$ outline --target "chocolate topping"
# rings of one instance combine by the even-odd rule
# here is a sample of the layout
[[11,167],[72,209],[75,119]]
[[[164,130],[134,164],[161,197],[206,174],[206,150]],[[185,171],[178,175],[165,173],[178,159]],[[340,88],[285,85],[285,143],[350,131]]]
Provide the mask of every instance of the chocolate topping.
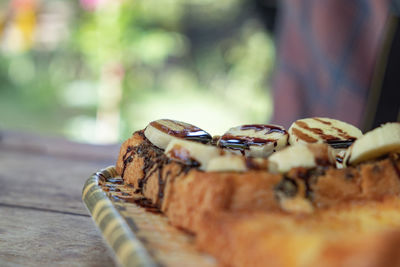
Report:
[[[336,127],[330,127],[336,131],[339,137],[327,134],[324,134],[323,129],[310,127],[306,122],[302,121],[296,121],[295,124],[300,127],[319,136],[334,148],[346,148],[352,144],[356,139],[356,137],[351,136],[345,132],[341,129]],[[307,142],[312,143],[317,142],[317,139],[310,136],[297,129],[293,128],[293,132],[301,139]],[[331,125],[331,123],[317,118],[313,118],[316,120],[324,124]]]
[[[151,122],[150,125],[163,132],[176,137],[203,143],[209,143],[212,139],[211,135],[205,131],[193,125],[173,120],[165,119],[157,121],[155,121]],[[178,129],[174,130],[161,123],[159,123],[163,121],[168,122],[170,123],[178,126]]]
[[[186,173],[191,169],[199,165],[193,160],[190,165],[186,165],[182,163],[178,162],[176,163],[180,165],[179,173],[173,174],[169,171],[165,173],[164,168],[165,165],[171,163],[171,159],[165,155],[163,150],[153,145],[144,135],[142,131],[137,133],[142,136],[143,140],[139,145],[135,147],[131,146],[127,148],[127,151],[123,157],[124,162],[124,166],[123,171],[121,175],[122,179],[124,176],[125,170],[129,164],[133,161],[134,157],[142,158],[144,162],[143,171],[143,175],[138,181],[138,186],[135,190],[134,194],[143,194],[144,189],[149,179],[155,172],[158,177],[158,185],[159,185],[156,203],[152,203],[155,207],[160,208],[164,197],[164,190],[165,184],[167,180],[180,175],[183,173]],[[139,201],[143,203],[143,200]],[[150,200],[147,201],[151,202]]]
[[276,195],[279,198],[283,193],[283,196],[288,197],[295,197],[298,191],[298,186],[295,180],[292,179],[287,177],[284,177],[274,188]]
[[241,126],[240,130],[252,130],[250,129],[257,131],[267,130],[266,134],[273,132],[278,132],[283,134],[287,134],[287,131],[281,127],[276,125],[258,124],[252,124],[250,125],[245,125]]
[[315,120],[327,125],[331,125],[331,122],[323,120],[319,118],[312,118]]
[[335,148],[347,148],[352,145],[356,138],[349,138],[351,139],[343,140],[328,140],[327,143],[328,144],[332,147]]
[[[238,150],[244,150],[249,149],[249,147],[253,145],[257,145],[261,146],[269,143],[273,143],[277,147],[277,139],[267,139],[256,137],[245,136],[233,135],[229,133],[225,133],[220,139],[218,143],[220,147],[223,147]],[[274,132],[278,132],[283,134],[287,134],[287,131],[282,128],[282,127],[274,125],[258,124],[253,124],[251,125],[244,125],[240,127],[240,130],[248,130],[261,131],[265,130],[267,134]]]
[[314,143],[318,141],[318,140],[310,136],[295,128],[292,129],[292,130],[295,135],[298,136],[299,139],[303,140],[308,143]]
[[200,166],[200,163],[191,157],[189,151],[183,147],[176,145],[175,145],[173,149],[172,149],[167,153],[169,157],[180,162],[186,164],[184,165],[188,165],[196,167]]

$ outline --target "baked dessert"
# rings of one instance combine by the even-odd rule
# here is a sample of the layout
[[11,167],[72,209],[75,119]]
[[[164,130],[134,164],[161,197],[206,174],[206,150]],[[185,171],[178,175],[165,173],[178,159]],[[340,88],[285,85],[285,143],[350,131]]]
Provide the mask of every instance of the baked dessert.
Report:
[[[368,250],[376,250],[378,246],[362,247],[358,250],[348,247],[340,248],[340,243],[351,244],[362,244],[367,241],[375,241],[387,249],[383,253],[393,253],[392,245],[398,241],[398,233],[400,222],[396,216],[399,204],[400,182],[400,123],[388,123],[364,135],[354,126],[329,118],[310,118],[297,121],[287,130],[275,125],[245,125],[233,128],[220,137],[213,137],[205,131],[189,124],[170,120],[160,120],[152,122],[143,130],[135,132],[121,147],[116,169],[126,184],[133,187],[138,197],[146,199],[167,216],[172,224],[197,234],[199,247],[216,256],[222,263],[235,266],[259,265],[263,267],[269,258],[269,266],[364,266],[348,264],[354,255],[361,255],[356,264]],[[363,221],[365,212],[371,207],[376,217]],[[310,253],[302,257],[304,242],[311,242]],[[345,229],[347,223],[360,228],[355,235]],[[377,264],[365,266],[383,266],[380,254],[375,253]],[[368,234],[369,220],[377,230],[376,234]],[[285,256],[292,249],[297,250],[291,260],[286,261]],[[277,249],[278,244],[283,244],[286,238],[291,245]],[[341,253],[346,254],[342,262],[334,259]],[[330,261],[315,265],[318,260],[332,257]],[[356,220],[348,214],[359,214],[360,219]],[[335,217],[342,218],[337,224],[329,222],[339,220]],[[322,223],[315,229],[319,219]],[[393,237],[389,243],[387,236]],[[322,244],[324,249],[316,249]],[[221,252],[225,245],[227,251]],[[336,238],[334,232],[340,233]],[[228,257],[233,253],[236,257]],[[297,228],[301,234],[297,235]]]

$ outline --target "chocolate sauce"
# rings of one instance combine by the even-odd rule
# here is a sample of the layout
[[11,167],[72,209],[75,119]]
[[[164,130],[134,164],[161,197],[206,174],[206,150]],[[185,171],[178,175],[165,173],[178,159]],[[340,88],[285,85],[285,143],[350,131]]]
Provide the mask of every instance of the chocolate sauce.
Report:
[[341,164],[343,164],[343,160],[344,160],[343,156],[341,156],[337,155],[336,157],[336,161],[340,163]]
[[187,133],[187,135],[183,137],[184,139],[198,142],[206,144],[210,142],[212,139],[211,135],[206,132],[202,130],[195,132],[191,132]]
[[209,143],[212,139],[211,135],[205,131],[193,125],[177,121],[165,119],[161,121],[167,121],[171,123],[176,124],[182,127],[182,129],[180,130],[173,130],[159,122],[160,121],[154,121],[150,123],[150,125],[161,131],[179,138],[181,138],[193,141],[204,143]]
[[287,177],[284,177],[274,188],[276,194],[279,199],[279,194],[283,194],[283,196],[291,198],[291,197],[295,197],[298,191],[298,186],[295,180],[292,179]]
[[317,183],[318,178],[321,176],[325,175],[326,171],[328,167],[326,166],[317,166],[316,168],[309,170],[306,173],[302,178],[305,182],[306,190],[306,196],[308,199],[313,200],[314,195],[314,191],[312,189],[312,185]]
[[123,156],[123,169],[121,175],[122,179],[124,176],[124,174],[128,164],[129,163],[133,161],[132,153],[134,148],[132,147],[134,146],[128,146],[126,152]]
[[298,138],[303,140],[307,142],[308,143],[316,143],[318,140],[310,136],[295,128],[292,128],[293,134],[297,136],[298,136]]
[[133,160],[133,156],[131,155],[129,156],[125,159],[123,161],[123,170],[121,174],[121,177],[124,177],[124,174],[129,163],[131,163]]
[[[296,121],[295,124],[299,126],[299,127],[309,131],[319,136],[323,139],[330,143],[330,142],[335,144],[335,142],[355,142],[353,141],[357,139],[354,137],[349,135],[341,129],[336,127],[330,127],[333,129],[337,132],[337,135],[341,137],[339,139],[339,137],[327,134],[324,134],[323,130],[319,128],[315,128],[309,127],[310,126],[306,123],[302,121]],[[299,138],[304,140],[308,142],[312,142],[313,141],[308,141],[304,138],[311,138],[315,140],[317,140],[300,131],[297,131],[296,134]],[[332,123],[324,121],[320,119],[315,118],[313,119],[321,122],[322,123],[331,125],[330,124]],[[338,144],[339,148],[346,148],[346,147],[345,144]],[[293,128],[293,132],[298,129]],[[341,147],[340,145],[341,145],[345,146],[345,147]]]
[[327,125],[331,125],[331,122],[323,120],[319,118],[312,118],[315,120]]
[[248,124],[250,125],[245,125],[241,126],[240,130],[253,130],[258,131],[267,130],[266,133],[267,134],[274,132],[278,132],[283,134],[287,134],[287,131],[281,127],[276,125],[258,124]]
[[357,138],[349,138],[351,139],[343,140],[327,140],[327,144],[334,148],[347,148],[353,144],[356,139]]
[[274,139],[265,139],[256,137],[242,136],[235,136],[231,134],[224,134],[219,141],[219,146],[234,149],[248,149],[252,145],[260,145],[258,146],[264,145],[268,143],[272,143],[277,141]]
[[168,152],[168,156],[173,159],[177,161],[181,162],[186,165],[189,165],[195,167],[199,167],[200,165],[201,164],[190,156],[190,152],[186,149],[179,146],[180,147],[175,146],[174,149],[173,149]]
[[338,137],[326,134],[324,134],[323,130],[319,128],[315,128],[309,127],[307,123],[300,121],[298,121],[294,123],[298,125],[298,126],[311,132],[315,134],[320,136],[323,139],[328,141],[333,140],[340,140]]
[[356,138],[354,137],[349,135],[341,129],[336,127],[331,127],[334,129],[338,132],[338,135],[344,139],[349,139],[347,140],[353,139],[353,142]]
[[158,183],[159,187],[158,190],[156,206],[160,208],[161,208],[162,202],[164,197],[164,193],[165,183],[167,181],[168,177],[171,173],[170,169],[166,174],[164,178],[162,174],[163,170],[162,168],[161,168],[158,173]]

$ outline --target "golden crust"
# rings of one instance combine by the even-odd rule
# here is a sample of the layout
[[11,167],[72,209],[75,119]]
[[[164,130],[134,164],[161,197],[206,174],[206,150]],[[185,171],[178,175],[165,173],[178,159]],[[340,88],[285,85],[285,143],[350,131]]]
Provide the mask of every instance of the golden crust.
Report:
[[218,213],[222,211],[250,211],[254,210],[263,211],[275,210],[279,209],[279,205],[275,198],[273,189],[280,180],[280,175],[275,175],[264,172],[255,171],[243,173],[226,172],[222,173],[213,172],[207,173],[195,170],[191,170],[185,175],[179,177],[169,184],[170,190],[168,197],[165,201],[162,210],[167,216],[172,224],[189,230],[195,232],[199,230],[198,223],[206,212],[211,213]]
[[393,159],[391,156],[385,159],[373,162],[366,163],[356,167],[351,167],[343,169],[328,169],[325,174],[321,175],[317,178],[315,183],[311,183],[311,188],[313,192],[313,202],[319,207],[331,206],[343,201],[362,199],[378,200],[386,196],[400,196],[400,180],[397,171],[400,161]]
[[400,215],[398,211],[400,207],[400,200],[396,198],[390,198],[379,201],[374,201],[346,204],[328,209],[322,209],[311,215],[300,214],[302,215],[287,214],[280,212],[258,213],[231,213],[207,214],[201,223],[202,229],[197,236],[197,244],[200,249],[213,255],[221,262],[229,266],[267,266],[271,267],[324,266],[347,266],[351,267],[364,266],[376,267],[385,266],[397,266],[400,262],[400,255],[396,252],[400,243]]
[[[138,146],[144,141],[144,137],[139,133],[141,132],[136,132],[128,139],[124,142],[121,146],[116,165],[116,170],[119,175],[123,175],[125,166],[124,162],[125,161],[127,156],[129,156],[128,153],[128,147],[134,147]],[[135,163],[130,165],[138,166],[142,166],[143,162],[139,161],[141,162],[133,162]],[[132,174],[126,175],[126,177],[134,176],[140,176],[140,174],[138,174],[138,175],[136,173]],[[129,180],[125,180],[126,183],[131,184],[132,184]],[[124,171],[127,172],[127,170]],[[140,168],[135,168],[138,169]]]

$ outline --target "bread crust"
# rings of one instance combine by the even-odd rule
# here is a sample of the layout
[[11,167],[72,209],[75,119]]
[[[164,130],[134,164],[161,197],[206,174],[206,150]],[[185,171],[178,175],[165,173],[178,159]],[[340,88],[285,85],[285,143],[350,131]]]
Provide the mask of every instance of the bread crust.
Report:
[[202,222],[203,230],[197,233],[197,244],[200,249],[215,256],[223,265],[232,266],[254,266],[285,267],[310,266],[331,267],[335,266],[370,267],[399,266],[400,262],[400,255],[397,250],[400,243],[400,215],[398,211],[400,207],[400,200],[396,198],[386,198],[380,201],[370,201],[346,203],[326,209],[320,209],[311,215],[303,214],[289,214],[281,212],[230,213],[206,214]]
[[380,160],[362,164],[356,167],[350,167],[342,169],[337,169],[331,168],[317,178],[310,186],[313,193],[313,201],[315,205],[322,208],[335,205],[341,202],[347,202],[351,200],[378,200],[388,196],[400,196],[400,180],[399,171],[400,161],[397,154],[392,154],[385,158]]

